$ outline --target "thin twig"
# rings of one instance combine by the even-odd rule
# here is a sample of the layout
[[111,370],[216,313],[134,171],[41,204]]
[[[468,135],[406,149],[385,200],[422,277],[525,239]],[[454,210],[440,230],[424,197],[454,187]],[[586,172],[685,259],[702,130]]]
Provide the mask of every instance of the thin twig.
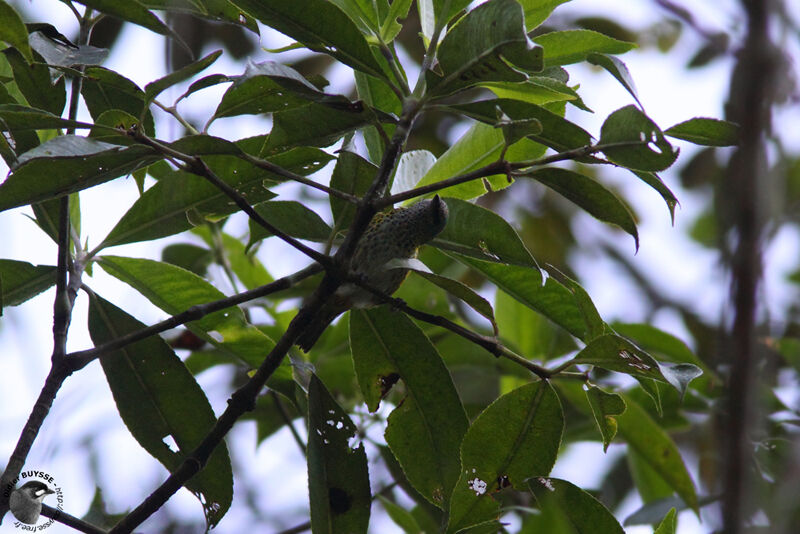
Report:
[[142,329],[125,335],[114,340],[94,348],[70,353],[67,357],[71,372],[81,369],[97,358],[136,342],[189,322],[197,320],[209,314],[259,298],[291,287],[298,282],[323,270],[319,264],[313,264],[308,267],[291,275],[283,277],[263,286],[235,295],[203,304],[193,306],[188,309],[165,320]]
[[324,185],[311,180],[306,177],[290,171],[279,166],[267,160],[253,156],[244,152],[235,156],[250,163],[255,166],[287,179],[303,184],[333,196],[354,204],[358,203],[359,199],[355,196],[347,193]]
[[196,128],[183,118],[177,110],[176,106],[167,106],[163,104],[156,99],[152,100],[155,105],[167,113],[171,115],[189,132],[193,135],[199,135],[200,133]]
[[306,445],[297,431],[289,415],[280,399],[280,397],[274,390],[270,390],[270,395],[277,408],[278,412],[285,424],[289,429],[294,439],[304,456],[306,455],[307,451]]
[[328,268],[332,263],[330,257],[320,253],[287,234],[267,221],[260,215],[255,210],[238,191],[216,175],[201,158],[186,154],[176,150],[159,141],[152,138],[139,131],[131,131],[130,133],[134,139],[160,152],[183,162],[182,169],[204,178],[234,201],[238,207],[248,215],[252,220],[266,229],[271,233],[304,254]]
[[392,87],[396,94],[401,101],[407,96],[411,94],[411,91],[403,74],[397,65],[394,54],[386,43],[380,42],[380,49],[390,68],[396,80],[399,85],[399,89]]
[[[451,187],[486,177],[503,173],[515,176],[526,176],[524,170],[563,161],[579,159],[607,149],[646,145],[646,142],[638,141],[589,145],[532,160],[513,162],[498,160],[478,169],[453,177],[380,199],[375,204],[376,209],[381,209],[402,201],[436,192]],[[597,160],[598,163],[608,163],[603,160]]]
[[[442,316],[428,313],[411,307],[401,299],[393,297],[365,282],[362,277],[354,276],[350,281],[374,295],[382,302],[402,311],[408,315],[420,320],[446,329],[483,348],[498,358],[503,357],[520,365],[543,379],[548,379],[557,375],[572,377],[573,373],[565,373],[566,369],[572,366],[570,362],[555,369],[551,370],[537,364],[512,351],[495,338],[480,334],[462,326]],[[582,373],[578,373],[582,377],[586,378]]]

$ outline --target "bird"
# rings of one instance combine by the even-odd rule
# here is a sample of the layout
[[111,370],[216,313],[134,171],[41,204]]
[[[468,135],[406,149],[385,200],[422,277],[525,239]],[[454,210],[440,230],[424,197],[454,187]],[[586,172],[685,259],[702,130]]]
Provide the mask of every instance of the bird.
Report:
[[[349,264],[349,273],[361,277],[366,284],[389,295],[397,290],[408,274],[408,269],[386,265],[393,260],[415,258],[420,246],[435,238],[446,226],[448,215],[448,206],[437,194],[431,199],[425,199],[411,205],[376,214],[357,243]],[[369,308],[382,303],[374,294],[352,283],[343,283],[323,306],[298,338],[296,344],[305,352],[309,351],[330,323],[340,314],[352,308]]]
[[26,483],[12,492],[9,499],[9,504],[10,510],[16,519],[23,523],[32,525],[36,523],[41,513],[43,500],[47,495],[56,493],[41,481],[35,480]]

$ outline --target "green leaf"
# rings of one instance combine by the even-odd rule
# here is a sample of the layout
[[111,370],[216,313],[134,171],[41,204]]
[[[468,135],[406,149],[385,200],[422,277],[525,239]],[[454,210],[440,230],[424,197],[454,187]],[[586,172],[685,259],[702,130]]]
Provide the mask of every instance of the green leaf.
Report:
[[345,109],[353,105],[350,100],[341,95],[330,95],[320,91],[293,68],[271,61],[259,63],[249,63],[243,75],[234,78],[234,83],[225,93],[214,114],[214,118],[251,114],[257,114],[283,111],[308,105],[309,102],[323,103]]
[[307,145],[326,148],[348,133],[376,121],[374,113],[369,109],[358,103],[347,109],[340,109],[313,103],[305,106],[291,109],[274,114],[272,131],[268,138],[267,147],[271,153],[296,146]]
[[346,413],[336,402],[316,375],[312,375],[309,385],[308,402],[308,436],[307,459],[308,467],[311,528],[313,532],[334,534],[342,532],[366,534],[369,523],[371,496],[366,453],[358,435],[358,430]]
[[541,59],[541,50],[537,48],[529,51],[529,41],[525,32],[522,9],[515,0],[495,0],[478,6],[457,22],[447,34],[439,46],[438,55],[440,75],[429,70],[425,75],[430,94],[446,95],[482,82],[495,81],[519,82],[528,79],[525,74],[509,65],[502,57],[507,54],[520,54],[528,61],[532,61],[531,56],[538,55]]
[[111,70],[96,66],[85,69],[81,92],[92,118],[97,121],[101,114],[108,110],[121,110],[137,118],[143,117],[144,132],[151,136],[155,134],[154,120],[148,106],[148,101],[144,92],[133,82],[127,78]]
[[[665,521],[669,516],[670,510],[675,509],[676,514],[688,508],[686,504],[678,497],[675,495],[651,502],[644,505],[626,518],[624,522],[624,526],[639,525],[654,525],[660,521],[662,526],[664,524],[670,525],[670,521]],[[718,503],[720,499],[719,495],[711,495],[698,498],[698,503],[701,507],[714,503]],[[677,514],[674,523],[677,528]],[[654,534],[661,534],[659,531]],[[672,532],[670,529],[666,532]]]
[[[168,178],[161,180],[143,194],[123,216],[99,246],[101,248],[129,243],[156,239],[185,231],[208,220],[216,220],[239,210],[226,194],[200,177],[189,173],[174,171]],[[252,179],[232,184],[253,204],[272,198],[276,195],[264,187],[263,179]]]
[[712,146],[733,146],[738,144],[740,133],[738,124],[727,121],[710,118],[694,118],[672,126],[663,133],[669,136],[685,140],[699,145]]
[[128,0],[125,2],[120,2],[116,0],[76,0],[77,2],[101,12],[135,24],[141,26],[159,34],[172,37],[183,44],[178,35],[137,0]]
[[313,51],[328,54],[357,70],[379,77],[385,77],[379,64],[373,56],[365,38],[354,23],[339,9],[331,3],[323,0],[306,0],[299,2],[292,0],[273,0],[266,2],[259,0],[237,0],[236,5],[257,18],[263,23],[300,42]]
[[604,452],[606,452],[609,445],[616,435],[618,427],[616,417],[624,412],[626,408],[625,403],[621,396],[615,393],[608,393],[595,386],[589,386],[585,391],[590,406],[596,423],[602,435]]
[[162,92],[168,88],[193,76],[207,68],[217,60],[222,53],[222,50],[217,50],[207,55],[201,59],[191,63],[161,78],[150,83],[145,86],[145,95],[147,100],[150,101],[156,97]]
[[194,93],[213,86],[234,81],[236,78],[221,74],[211,74],[199,79],[191,84],[187,90],[175,101],[178,102],[186,98]]
[[[208,282],[193,273],[170,264],[144,259],[128,258],[116,256],[101,256],[97,261],[105,271],[134,288],[155,305],[170,314],[176,314],[184,311],[193,306],[215,301],[226,296]],[[272,340],[258,329],[248,323],[241,309],[236,306],[215,312],[187,324],[188,328],[197,335],[218,348],[235,356],[252,367],[258,367],[274,344]],[[287,363],[279,373],[286,373],[291,376],[291,368]]]
[[681,457],[678,448],[672,440],[647,413],[640,405],[627,395],[622,395],[627,407],[624,413],[617,417],[619,432],[628,444],[669,484],[688,506],[697,512],[698,508],[698,503],[694,485]]
[[[473,125],[462,137],[442,154],[417,185],[422,186],[432,184],[474,170],[497,160],[506,144],[502,132],[490,125],[477,123]],[[438,192],[442,196],[460,198],[466,200],[485,194],[487,190],[486,183],[494,190],[501,189],[511,184],[505,175],[497,175],[479,180],[475,180],[458,185],[449,187]],[[527,140],[523,140],[509,148],[506,156],[508,160],[535,158],[541,156],[546,149]]]
[[[562,151],[579,148],[591,144],[592,136],[580,127],[558,115],[540,106],[518,100],[498,99],[493,99],[449,106],[470,117],[489,124],[497,123],[496,110],[497,106],[513,120],[536,119],[542,126],[541,133],[532,133],[529,137],[534,140],[558,151]],[[508,161],[513,160],[507,156]]]
[[64,109],[66,101],[65,81],[64,77],[60,77],[54,85],[51,79],[49,67],[43,61],[40,55],[34,51],[34,58],[37,62],[32,64],[28,63],[21,53],[14,48],[9,47],[2,51],[11,67],[16,85],[30,106],[44,110],[56,115],[60,115]]
[[670,510],[657,527],[654,534],[676,534],[677,530],[677,513],[675,508],[670,508]]
[[92,128],[93,124],[65,119],[44,110],[13,104],[2,104],[0,107],[0,131],[25,130],[34,130],[68,128]]
[[438,248],[453,251],[480,259],[536,267],[535,261],[514,229],[502,217],[487,209],[465,201],[453,198],[445,198],[449,213],[446,228],[430,243]]
[[[255,209],[264,219],[291,236],[301,239],[319,242],[326,242],[329,238],[332,230],[318,214],[297,201],[269,201],[258,205]],[[257,242],[272,235],[269,231],[251,219],[248,221],[250,233],[248,248]]]
[[670,145],[657,125],[635,106],[630,105],[619,109],[608,116],[601,129],[601,135],[600,144],[627,143],[639,143],[629,146],[611,147],[603,150],[608,159],[615,163],[628,168],[643,171],[661,171],[672,165],[678,156],[678,151]]
[[669,210],[672,223],[674,226],[675,208],[679,203],[672,191],[666,186],[657,174],[650,172],[646,172],[633,170],[632,172],[640,178],[644,182],[657,191],[665,201]]
[[624,62],[613,56],[595,53],[592,53],[587,56],[587,61],[591,64],[599,66],[605,69],[617,79],[620,83],[631,95],[640,107],[643,107],[639,100],[636,88],[633,79]]
[[524,8],[526,31],[529,32],[543,23],[550,15],[555,8],[561,4],[571,0],[521,0],[520,3]]
[[459,281],[432,273],[418,270],[411,268],[412,272],[446,291],[451,295],[463,301],[475,311],[490,321],[496,334],[497,328],[494,316],[494,312],[490,303],[470,288]]
[[407,396],[389,417],[385,436],[388,444],[415,489],[436,506],[446,509],[450,494],[459,474],[459,446],[468,426],[467,418],[449,374],[437,351],[422,331],[405,315],[384,306],[369,310],[354,310],[350,312],[350,343],[358,382],[370,411],[377,410],[380,400],[398,379],[403,379]]
[[650,465],[636,450],[628,450],[626,456],[629,470],[636,489],[643,503],[648,504],[661,501],[670,497],[674,498],[674,491],[669,483],[667,483],[659,473],[654,469]]
[[573,295],[576,303],[581,311],[588,328],[587,336],[585,340],[588,341],[605,334],[608,329],[605,323],[602,319],[594,303],[586,290],[576,281],[562,273],[558,271],[558,276],[562,280],[563,285],[567,287]]
[[178,10],[190,13],[199,17],[217,21],[222,21],[244,27],[256,34],[260,33],[256,21],[250,16],[245,13],[229,0],[213,0],[183,1],[177,7],[174,0],[139,0],[143,5],[150,9],[161,10]]
[[[240,210],[229,197],[201,177],[180,171],[170,171],[168,176],[164,177],[138,199],[102,242],[101,247],[154,239],[185,231],[207,220],[217,220]],[[209,156],[203,159],[217,175],[246,198],[252,206],[275,197],[268,187],[284,179],[232,156]],[[317,149],[294,149],[267,159],[271,162],[293,172],[305,175],[316,171],[331,158]],[[247,153],[264,144],[263,136],[239,140],[236,145]]]
[[700,368],[704,373],[713,374],[712,370],[681,340],[675,336],[648,324],[617,323],[613,325],[615,331],[631,339],[641,348],[658,356],[659,360],[665,360],[671,362],[692,364]]
[[609,190],[597,181],[575,172],[565,169],[553,167],[544,167],[527,173],[523,176],[532,178],[542,183],[571,201],[599,220],[619,227],[633,237],[637,251],[639,245],[638,232],[633,215],[627,205]]
[[619,336],[612,334],[606,334],[593,340],[573,358],[572,362],[578,364],[590,364],[608,370],[625,373],[636,377],[653,379],[666,382],[666,378],[662,375],[658,362],[631,342]]
[[422,534],[423,532],[416,519],[410,511],[378,494],[377,496],[384,509],[395,524],[399,526],[405,534]]
[[248,290],[270,283],[274,280],[260,261],[253,255],[247,254],[245,246],[241,240],[223,232],[218,228],[211,230],[218,225],[203,225],[195,228],[192,232],[201,237],[210,248],[219,250],[224,256],[232,271]]
[[577,348],[571,337],[540,313],[532,309],[503,291],[497,291],[495,297],[495,307],[498,327],[502,341],[522,355],[529,359],[548,360],[567,353]]
[[[340,152],[337,162],[332,175],[330,186],[335,189],[360,198],[366,193],[375,178],[378,168],[374,165],[360,156],[352,152],[345,150]],[[356,209],[355,205],[337,197],[330,195],[329,199],[331,210],[337,231],[348,228],[352,222]]]
[[[470,0],[450,0],[449,2],[438,0],[432,0],[432,9],[435,21],[435,23],[443,28],[450,22],[450,20],[463,10],[467,8],[470,4]],[[447,8],[447,13],[443,10]]]
[[576,92],[563,83],[558,86],[556,84],[546,85],[540,82],[543,78],[533,77],[527,81],[522,83],[504,82],[493,82],[481,83],[480,86],[491,90],[497,97],[502,99],[517,100],[537,105],[541,105],[553,102],[569,101],[573,101],[579,98]]
[[564,532],[572,534],[624,534],[622,527],[608,509],[592,495],[568,481],[555,478],[537,477],[529,479],[528,484],[538,504],[542,514],[558,516],[554,520],[570,526]]
[[33,53],[28,42],[28,32],[22,20],[14,9],[4,1],[0,3],[0,40],[5,42],[19,51],[29,64],[34,61]]
[[[371,107],[398,116],[402,114],[402,103],[396,94],[384,80],[356,71],[355,80],[358,97]],[[393,135],[395,128],[394,124],[384,123],[380,125],[369,126],[362,130],[370,159],[375,162],[379,162],[382,158],[384,147],[383,140],[376,128],[382,128],[389,137]],[[398,0],[393,2],[392,6],[400,3],[404,0]]]
[[[35,203],[31,205],[35,218],[37,224],[54,242],[58,242],[60,212],[61,208],[61,203],[59,199],[52,199],[39,203]],[[70,224],[76,235],[80,235],[81,220],[80,201],[78,192],[69,195]],[[75,243],[71,235],[70,240],[73,251],[80,247],[80,243]]]
[[506,265],[474,259],[460,254],[452,256],[462,263],[477,270],[489,278],[497,287],[528,307],[540,313],[579,339],[585,339],[588,330],[583,313],[575,301],[570,291],[551,277],[544,278],[538,267],[526,267],[514,265]]
[[[201,443],[216,421],[214,413],[203,391],[181,361],[159,336],[153,336],[103,356],[100,361],[122,420],[138,443],[171,472]],[[213,528],[226,513],[232,501],[233,481],[231,465],[226,445],[223,441],[218,445],[201,471],[185,484],[201,500],[209,527]],[[89,329],[93,343],[98,346],[145,327],[142,323],[107,301],[97,296],[90,296]]]
[[499,511],[499,503],[492,498],[493,493],[508,486],[522,490],[525,480],[538,474],[546,476],[552,468],[558,453],[564,426],[564,420],[559,398],[548,382],[540,381],[522,386],[499,398],[483,411],[473,422],[464,438],[461,448],[462,469],[460,477],[453,492],[447,533],[453,533],[467,527],[495,519]]
[[26,262],[4,259],[0,259],[0,278],[2,282],[0,289],[0,301],[5,307],[18,305],[48,289],[56,283],[56,274],[57,270],[55,266],[35,265]]
[[565,31],[557,31],[539,35],[533,38],[534,42],[544,48],[544,66],[548,67],[575,63],[586,60],[591,53],[608,54],[622,54],[636,47],[634,43],[621,41],[591,30],[567,30]]
[[214,255],[209,249],[186,243],[176,243],[164,247],[161,252],[161,257],[162,261],[182,268],[202,277],[206,275],[208,267],[214,260]]
[[65,135],[56,137],[20,156],[18,165],[0,186],[0,211],[61,196],[97,185],[127,174],[152,163],[160,158],[151,148],[139,145],[126,148],[96,141],[89,138],[71,135]]
[[[383,42],[389,43],[397,36],[402,29],[402,25],[398,23],[398,19],[404,19],[408,13],[413,0],[393,0],[391,4],[389,12],[382,24],[380,30],[380,37]],[[454,5],[459,2],[453,2]]]

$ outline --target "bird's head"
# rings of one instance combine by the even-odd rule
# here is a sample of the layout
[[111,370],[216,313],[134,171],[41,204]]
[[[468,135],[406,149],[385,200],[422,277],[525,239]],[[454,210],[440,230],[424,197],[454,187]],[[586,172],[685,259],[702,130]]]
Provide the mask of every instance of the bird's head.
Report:
[[55,493],[54,491],[50,489],[47,485],[40,481],[31,481],[26,483],[17,490],[22,492],[30,498],[41,503],[45,496]]
[[430,199],[426,199],[416,203],[408,208],[413,214],[411,218],[415,223],[418,234],[418,244],[426,243],[438,235],[445,228],[447,221],[449,212],[446,203],[437,195]]

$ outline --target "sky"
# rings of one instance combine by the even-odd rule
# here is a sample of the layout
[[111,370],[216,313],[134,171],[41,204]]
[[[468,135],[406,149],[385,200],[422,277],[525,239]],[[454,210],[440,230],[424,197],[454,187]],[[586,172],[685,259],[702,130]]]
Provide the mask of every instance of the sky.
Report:
[[[615,265],[596,256],[596,243],[609,243],[654,279],[671,288],[674,297],[693,303],[704,317],[720,318],[728,296],[716,254],[686,240],[685,231],[703,205],[690,193],[680,191],[674,170],[661,175],[681,201],[673,227],[663,201],[654,191],[619,174],[607,178],[624,191],[639,216],[640,248],[636,255],[631,238],[587,217],[580,220],[577,274],[605,319],[640,321],[644,311],[636,303],[636,290],[626,284]],[[98,472],[105,497],[116,511],[144,497],[164,477],[164,470],[134,443],[116,413],[99,365],[93,364],[66,382],[29,458],[27,466],[44,466],[64,486],[68,512],[81,516],[87,509],[95,487],[91,473]],[[722,117],[731,63],[718,61],[710,67],[687,72],[683,67],[697,46],[689,35],[667,56],[649,50],[622,55],[636,82],[640,98],[649,115],[663,128],[696,116]],[[48,371],[52,342],[49,326],[53,295],[52,289],[19,307],[5,309],[0,326],[0,392],[14,391],[16,402],[0,414],[0,457],[7,458]],[[304,461],[287,431],[280,432],[255,449],[255,425],[239,424],[228,441],[235,463],[247,466],[242,475],[267,489],[257,497],[268,516],[281,517],[288,509],[300,523],[308,503]],[[143,62],[142,58],[162,58],[163,38],[128,24],[121,39],[127,44],[115,47],[105,65],[123,74],[142,86],[166,73],[161,61]],[[594,115],[571,109],[569,117],[597,136],[602,120],[612,111],[632,102],[630,96],[610,75],[578,65],[569,67],[572,82],[592,90],[581,93]],[[122,179],[82,192],[83,219],[90,245],[98,243],[137,196],[132,179]],[[52,265],[56,247],[26,216],[27,208],[0,213],[0,257]],[[622,19],[633,28],[645,27],[659,17],[651,2],[623,0],[575,0],[558,8],[557,13],[593,13]],[[585,466],[610,465],[598,444],[581,444],[561,455],[553,474],[591,488],[603,474]],[[167,316],[118,281],[95,269],[89,283],[94,290],[127,304],[126,311],[147,324],[162,320]],[[768,251],[766,293],[782,302],[797,295],[787,295],[780,280],[797,256],[799,236],[789,233]],[[75,22],[66,6],[56,0],[38,0],[24,5],[24,12],[56,25],[66,35],[74,34]],[[727,30],[735,26],[732,0],[716,2],[689,2],[708,28]],[[261,133],[269,126],[258,118],[217,120],[209,133],[232,139]],[[259,253],[276,277],[294,270],[302,259],[271,240]],[[225,407],[227,370],[205,372],[198,377],[218,414]],[[67,350],[79,350],[92,346],[83,322],[88,307],[83,295],[77,302]],[[207,116],[226,87],[220,86],[199,93],[180,109],[188,116]],[[168,504],[169,513],[192,521],[202,516],[195,498],[183,490]],[[109,253],[157,258],[162,247],[176,238],[113,248]],[[248,527],[245,514],[235,506],[216,531],[226,533]],[[678,318],[665,311],[654,318],[656,325],[680,336],[684,329]],[[223,56],[209,71],[240,75],[244,66]],[[681,515],[680,534],[705,532],[690,512]],[[286,37],[263,30],[260,46],[274,48],[291,43]],[[330,76],[329,92],[347,91],[347,68]],[[180,133],[161,113],[156,113],[160,138]],[[399,532],[383,519],[373,525],[372,532]],[[259,50],[252,61],[288,60]],[[94,466],[86,447],[90,444],[103,452]],[[678,142],[684,161],[696,148]],[[637,508],[639,503],[631,500],[619,516],[623,518]],[[168,101],[184,91],[181,85],[163,97]],[[650,533],[650,528],[630,528],[629,534]],[[621,446],[612,445],[608,455],[623,454]],[[73,532],[56,524],[48,532]],[[241,218],[233,224],[243,232],[247,225]],[[8,171],[0,162],[0,177]],[[328,180],[325,170],[317,178]],[[100,424],[105,431],[94,433]]]

